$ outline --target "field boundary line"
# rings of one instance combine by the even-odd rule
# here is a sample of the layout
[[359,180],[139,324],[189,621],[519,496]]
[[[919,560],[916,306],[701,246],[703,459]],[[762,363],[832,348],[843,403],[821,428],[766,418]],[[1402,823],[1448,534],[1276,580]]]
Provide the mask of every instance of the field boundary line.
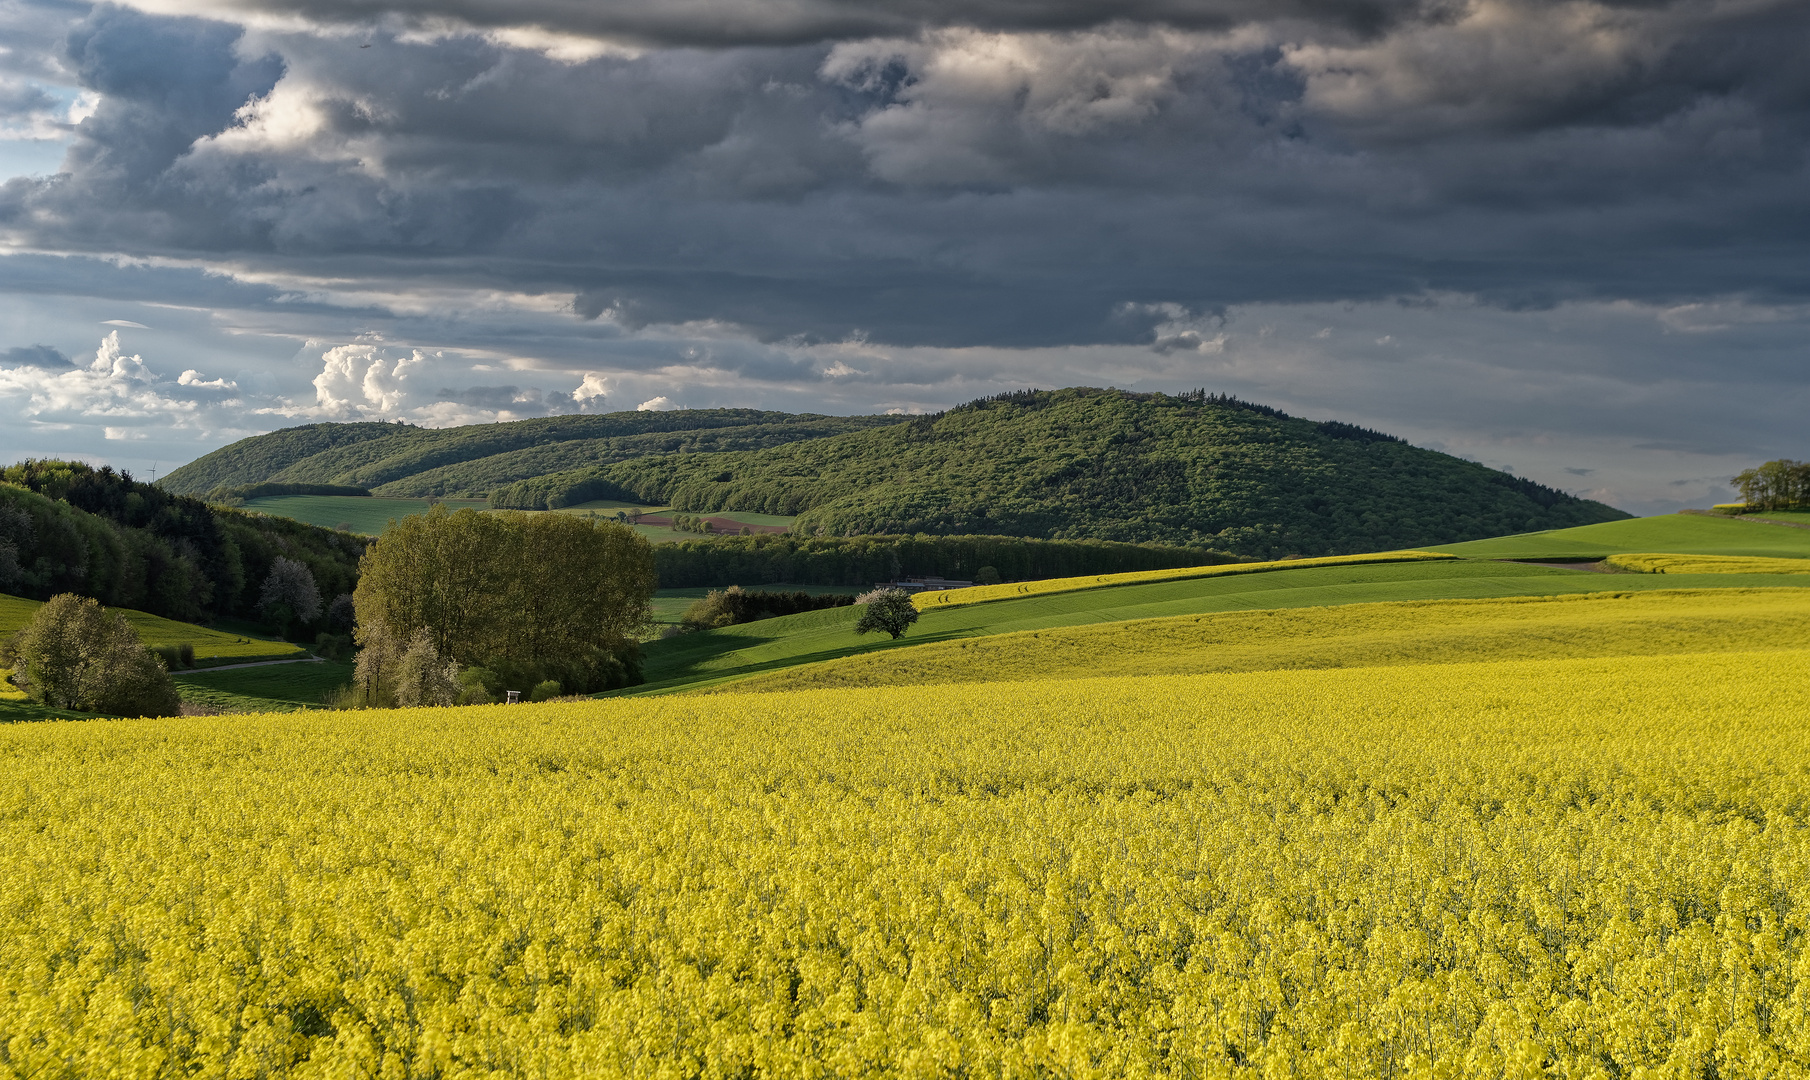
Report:
[[918,593],[911,598],[919,611],[927,611],[996,601],[1046,596],[1100,588],[1289,570],[1399,562],[1452,561],[1462,557],[1445,553],[1406,549],[1390,552],[1243,563],[1228,563],[1101,575],[1085,575]]

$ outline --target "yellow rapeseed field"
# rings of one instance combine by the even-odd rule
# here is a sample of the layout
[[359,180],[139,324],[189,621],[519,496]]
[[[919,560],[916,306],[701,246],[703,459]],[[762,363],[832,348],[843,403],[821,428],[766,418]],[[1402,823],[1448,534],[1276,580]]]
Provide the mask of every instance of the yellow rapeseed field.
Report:
[[998,600],[1075,591],[1110,586],[1139,584],[1292,569],[1367,563],[1448,560],[1457,556],[1423,551],[1393,552],[1245,563],[1236,563],[1048,579],[920,593],[913,596],[913,603],[921,611]]
[[1810,588],[1761,588],[1577,594],[1560,596],[1389,602],[1192,615],[1055,628],[935,642],[801,665],[731,683],[716,693],[1116,676],[1451,663],[1464,661],[1680,654],[1803,647],[1810,642]]
[[410,1077],[1793,1077],[1810,1070],[1810,650],[735,695],[489,708],[23,725],[0,729],[0,1077]]
[[1710,573],[1766,574],[1810,574],[1810,559],[1677,554],[1616,554],[1604,560],[1610,566],[1632,572],[1689,574]]

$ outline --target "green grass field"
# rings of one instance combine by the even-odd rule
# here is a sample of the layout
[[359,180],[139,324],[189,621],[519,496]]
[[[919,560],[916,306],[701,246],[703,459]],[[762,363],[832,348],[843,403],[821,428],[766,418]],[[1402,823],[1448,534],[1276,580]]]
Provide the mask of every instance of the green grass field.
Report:
[[287,518],[326,528],[351,527],[347,531],[370,536],[381,535],[392,519],[426,513],[435,503],[445,503],[449,509],[471,508],[484,509],[489,505],[483,500],[459,499],[410,499],[348,496],[273,496],[245,501],[244,509]]
[[899,642],[851,632],[859,613],[849,608],[807,613],[652,642],[644,646],[646,685],[614,693],[628,695],[698,688],[786,667],[932,642],[1069,626],[1186,615],[1395,601],[1563,595],[1573,593],[1806,586],[1801,575],[1673,574],[1609,574],[1509,562],[1456,560],[1418,563],[1355,564],[1113,587],[927,611]]
[[1810,525],[1810,510],[1803,509],[1791,510],[1758,511],[1748,516],[1754,520],[1772,519],[1794,523]]
[[[197,667],[272,659],[291,658],[307,654],[302,646],[238,632],[217,630],[180,622],[129,609],[115,609],[120,611],[146,644],[152,646],[191,644],[195,649]],[[0,594],[0,638],[9,635],[24,627],[41,604],[37,601]]]
[[353,666],[351,662],[321,661],[209,672],[203,671],[177,673],[174,680],[184,702],[206,705],[227,712],[285,712],[322,707],[329,694],[352,681]]
[[[686,609],[709,592],[729,586],[658,590],[654,595],[652,603],[654,623],[659,624],[677,624]],[[801,585],[777,583],[741,583],[740,587],[746,591],[777,592],[785,593],[802,592],[812,596],[835,595],[856,595],[868,591],[868,587],[851,586]]]
[[1756,521],[1704,515],[1678,514],[1603,523],[1561,530],[1532,533],[1426,548],[1471,558],[1576,560],[1595,559],[1622,553],[1665,553],[1810,558],[1810,531],[1769,525]]

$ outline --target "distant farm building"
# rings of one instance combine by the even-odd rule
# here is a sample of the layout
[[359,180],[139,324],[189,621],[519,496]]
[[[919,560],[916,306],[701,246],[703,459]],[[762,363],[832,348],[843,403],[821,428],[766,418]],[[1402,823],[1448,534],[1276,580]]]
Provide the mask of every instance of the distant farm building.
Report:
[[876,583],[876,588],[892,588],[899,589],[912,593],[968,588],[974,585],[973,581],[954,580],[937,577],[906,577],[887,582]]

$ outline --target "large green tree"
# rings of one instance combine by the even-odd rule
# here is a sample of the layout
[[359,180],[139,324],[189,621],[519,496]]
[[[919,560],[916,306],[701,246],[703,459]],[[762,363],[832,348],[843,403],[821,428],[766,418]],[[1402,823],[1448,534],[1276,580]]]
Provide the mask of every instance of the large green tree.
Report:
[[403,519],[365,553],[355,599],[360,643],[426,641],[438,658],[504,673],[509,682],[527,681],[522,690],[550,677],[572,690],[603,688],[628,682],[636,642],[647,620],[656,577],[650,545],[626,526],[552,513],[479,512],[436,507],[428,514]]

